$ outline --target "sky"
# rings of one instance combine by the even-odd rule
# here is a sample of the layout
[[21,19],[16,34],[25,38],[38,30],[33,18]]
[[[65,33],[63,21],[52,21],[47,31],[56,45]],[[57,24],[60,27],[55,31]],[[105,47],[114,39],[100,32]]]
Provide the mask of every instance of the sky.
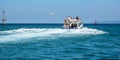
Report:
[[[64,19],[68,16],[70,16],[74,18],[77,16],[79,16],[83,22],[84,23],[92,23],[96,20],[99,23],[120,23],[120,0],[0,0],[0,17],[2,17],[2,11],[5,10],[5,15],[7,19],[7,23],[63,23]],[[0,24],[2,22],[1,20]]]

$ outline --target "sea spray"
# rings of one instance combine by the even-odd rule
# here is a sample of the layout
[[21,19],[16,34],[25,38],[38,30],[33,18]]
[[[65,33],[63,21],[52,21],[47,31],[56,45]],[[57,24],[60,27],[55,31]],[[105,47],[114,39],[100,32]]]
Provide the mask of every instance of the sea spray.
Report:
[[80,35],[78,36],[82,35],[80,36],[85,35],[94,35],[103,34],[107,33],[107,32],[100,30],[89,28],[85,27],[81,29],[67,29],[53,28],[29,28],[31,29],[25,28],[17,29],[4,31],[0,31],[1,36],[0,37],[0,42],[15,41],[26,39],[35,38],[35,37],[42,38],[46,38],[49,37],[47,38],[56,37],[54,38],[61,37],[65,37],[66,36],[67,37],[75,35],[74,36]]

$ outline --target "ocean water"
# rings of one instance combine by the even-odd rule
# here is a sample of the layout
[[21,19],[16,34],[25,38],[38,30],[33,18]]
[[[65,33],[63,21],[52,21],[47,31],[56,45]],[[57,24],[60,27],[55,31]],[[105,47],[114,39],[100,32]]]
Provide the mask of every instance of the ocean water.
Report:
[[26,60],[33,59],[44,60],[81,60],[81,59],[85,60],[89,60],[106,59],[112,59],[119,60],[120,58],[120,25],[118,24],[100,24],[96,25],[88,24],[84,24],[84,25],[83,29],[62,29],[62,24],[6,24],[5,26],[1,25],[0,26],[0,59],[11,60]]

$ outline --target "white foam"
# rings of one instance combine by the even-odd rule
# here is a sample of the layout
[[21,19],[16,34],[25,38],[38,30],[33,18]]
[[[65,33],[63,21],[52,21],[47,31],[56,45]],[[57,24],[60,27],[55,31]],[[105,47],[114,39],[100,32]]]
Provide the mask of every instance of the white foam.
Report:
[[44,38],[49,37],[47,38],[53,37],[57,38],[59,36],[60,37],[65,36],[69,37],[69,36],[77,34],[75,35],[95,35],[108,33],[100,30],[94,29],[93,29],[85,27],[82,29],[67,29],[53,28],[47,28],[49,29],[45,28],[41,28],[43,29],[38,28],[34,28],[28,29],[24,28],[12,30],[4,31],[0,31],[0,42],[15,41],[26,39],[35,38],[36,37],[40,38]]

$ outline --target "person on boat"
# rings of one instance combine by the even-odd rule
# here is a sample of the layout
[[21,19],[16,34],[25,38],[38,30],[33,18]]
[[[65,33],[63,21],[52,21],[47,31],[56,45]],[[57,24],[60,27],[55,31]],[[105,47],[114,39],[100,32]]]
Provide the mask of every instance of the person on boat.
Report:
[[76,20],[81,23],[79,23],[80,25],[84,23],[81,22],[81,17],[80,19],[77,15]]
[[77,28],[79,25],[80,20],[79,16],[76,16],[75,20],[74,18],[75,23],[71,25],[74,27],[71,27],[77,29]]
[[70,20],[72,18],[69,16],[65,18],[64,21],[64,28],[67,28],[69,24],[68,25],[68,20]]
[[64,27],[66,28],[68,24],[67,21],[67,19],[64,19]]
[[79,21],[81,19],[77,16],[76,15],[76,20]]
[[69,16],[65,18],[64,21],[65,25],[68,21],[69,23],[69,20],[73,19]]
[[65,19],[70,20],[73,18],[69,16]]
[[78,26],[78,24],[80,19],[77,15],[76,18],[72,19],[74,20],[74,22],[71,27],[71,28],[75,28],[75,30]]

